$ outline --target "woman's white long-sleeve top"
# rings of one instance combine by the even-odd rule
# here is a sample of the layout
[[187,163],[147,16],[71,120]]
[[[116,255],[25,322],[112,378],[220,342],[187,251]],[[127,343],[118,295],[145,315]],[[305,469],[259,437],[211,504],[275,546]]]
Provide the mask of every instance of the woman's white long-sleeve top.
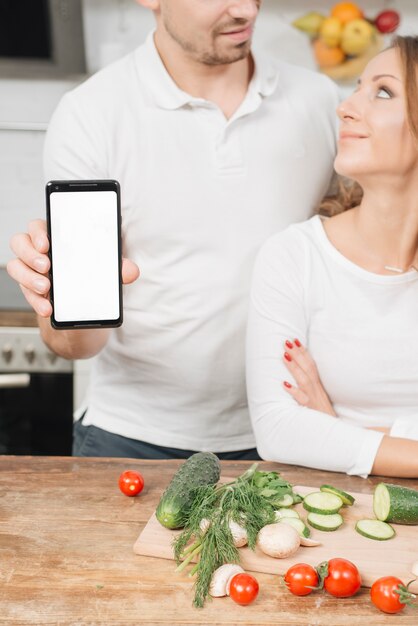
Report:
[[[316,216],[307,221],[293,225],[269,239],[259,253],[254,271],[247,334],[247,385],[251,418],[259,452],[264,459],[363,476],[370,474],[383,434],[367,428],[378,426],[389,427],[393,436],[418,439],[418,272],[414,270],[403,274],[383,275],[372,273],[352,263],[337,250],[328,239],[320,217]],[[298,338],[309,350],[317,365],[321,380],[333,404],[337,417],[300,406],[284,389],[283,380],[295,383],[283,363],[284,341]]]

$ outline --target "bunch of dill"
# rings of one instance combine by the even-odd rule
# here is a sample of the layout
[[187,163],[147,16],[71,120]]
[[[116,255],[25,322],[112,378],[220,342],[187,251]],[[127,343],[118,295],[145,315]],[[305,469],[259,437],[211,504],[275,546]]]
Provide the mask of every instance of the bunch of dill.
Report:
[[[256,472],[257,464],[254,464],[234,481],[224,484],[199,487],[196,492],[190,514],[182,532],[174,541],[174,553],[178,566],[176,571],[181,571],[195,558],[199,555],[198,563],[193,567],[189,575],[196,575],[195,592],[193,603],[195,607],[202,607],[208,595],[212,575],[217,568],[226,563],[238,563],[240,559],[238,550],[235,546],[229,524],[231,520],[237,523],[246,530],[248,538],[248,546],[254,550],[258,533],[262,527],[275,521],[275,509],[284,493],[290,493],[296,502],[298,497],[293,493],[292,486],[281,478],[277,472]],[[203,529],[201,524],[202,520],[207,520]]]

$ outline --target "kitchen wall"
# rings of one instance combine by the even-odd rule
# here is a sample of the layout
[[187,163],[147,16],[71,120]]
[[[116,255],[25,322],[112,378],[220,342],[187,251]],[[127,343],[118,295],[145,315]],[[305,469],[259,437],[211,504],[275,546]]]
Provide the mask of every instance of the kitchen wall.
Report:
[[[0,266],[5,265],[10,254],[8,244],[11,234],[26,227],[28,220],[44,214],[44,198],[41,156],[45,130],[51,114],[62,94],[81,79],[75,77],[65,80],[0,80]],[[146,36],[154,25],[152,13],[136,4],[135,0],[83,0],[83,9],[88,71],[92,73],[136,47]],[[255,46],[268,51],[286,60],[313,68],[315,67],[307,37],[289,25],[297,15],[313,9],[328,12],[333,0],[264,0],[255,35]],[[388,6],[398,9],[403,17],[400,33],[418,32],[418,0],[362,0],[361,4],[370,17]]]

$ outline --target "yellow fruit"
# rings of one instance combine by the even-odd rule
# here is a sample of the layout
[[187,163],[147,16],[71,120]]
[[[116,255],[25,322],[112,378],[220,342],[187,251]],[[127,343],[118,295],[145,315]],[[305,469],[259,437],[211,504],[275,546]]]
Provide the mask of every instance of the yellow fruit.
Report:
[[317,35],[321,25],[325,19],[323,15],[317,12],[310,12],[295,20],[292,24],[297,28],[312,36],[316,36]]
[[354,19],[362,18],[363,14],[362,10],[358,6],[358,5],[352,2],[340,2],[333,6],[331,10],[331,16],[338,18],[343,25]]
[[332,17],[328,17],[323,21],[321,26],[319,30],[319,36],[322,41],[330,48],[338,46],[340,42],[342,34],[342,24],[338,18]]
[[344,61],[345,55],[341,48],[337,47],[329,47],[325,44],[323,40],[318,38],[313,43],[313,48],[314,54],[316,61],[320,68],[334,67],[334,66],[338,65]]
[[352,83],[354,79],[358,78],[367,64],[374,56],[380,52],[384,44],[384,37],[374,36],[370,47],[361,55],[347,59],[341,64],[333,67],[321,68],[322,71],[335,81]]
[[350,56],[357,56],[363,54],[371,44],[374,34],[374,30],[370,23],[363,19],[356,19],[349,22],[345,25],[342,33],[341,44],[340,44],[343,51]]

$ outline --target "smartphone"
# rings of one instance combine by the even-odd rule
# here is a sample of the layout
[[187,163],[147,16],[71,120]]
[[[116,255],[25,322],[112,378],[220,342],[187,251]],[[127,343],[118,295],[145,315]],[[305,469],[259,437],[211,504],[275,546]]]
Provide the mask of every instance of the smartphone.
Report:
[[50,297],[53,310],[50,322],[55,329],[117,327],[121,325],[123,320],[122,291],[122,277],[120,184],[115,180],[80,180],[78,181],[49,181],[46,186],[46,203],[47,227],[50,245],[50,276],[51,282]]

